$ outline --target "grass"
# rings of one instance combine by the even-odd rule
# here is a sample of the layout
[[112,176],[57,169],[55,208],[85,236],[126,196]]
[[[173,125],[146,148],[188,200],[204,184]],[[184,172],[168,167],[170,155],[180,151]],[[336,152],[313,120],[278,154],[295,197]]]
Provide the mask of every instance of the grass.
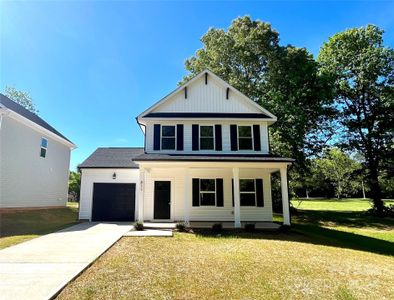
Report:
[[[355,198],[349,198],[345,199],[340,199],[342,200],[334,199],[314,200],[304,199],[296,200],[292,200],[292,205],[298,209],[305,210],[341,211],[363,211],[368,210],[371,206],[371,202],[369,199]],[[385,205],[394,204],[394,200],[385,200]]]
[[67,207],[63,208],[29,210],[19,210],[4,212],[0,212],[0,249],[14,245],[48,233],[54,232],[77,223],[78,204],[72,203],[68,203]]
[[[124,238],[117,243],[78,278],[67,286],[57,299],[286,299],[393,299],[394,291],[394,219],[380,219],[368,216],[363,212],[344,209],[349,203],[340,203],[330,200],[319,203],[321,210],[304,209],[292,217],[294,226],[290,233],[263,233],[225,232],[220,236],[213,235],[207,231],[201,231],[194,234],[177,233],[174,238]],[[360,207],[356,199],[348,201],[354,206]],[[342,210],[338,211],[332,210],[342,206]]]

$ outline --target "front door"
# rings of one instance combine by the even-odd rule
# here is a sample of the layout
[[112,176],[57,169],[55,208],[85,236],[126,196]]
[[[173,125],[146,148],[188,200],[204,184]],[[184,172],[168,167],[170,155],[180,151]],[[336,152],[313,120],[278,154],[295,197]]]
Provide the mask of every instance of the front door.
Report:
[[171,197],[170,198],[171,192],[171,182],[169,181],[155,181],[154,184],[154,219],[170,219]]

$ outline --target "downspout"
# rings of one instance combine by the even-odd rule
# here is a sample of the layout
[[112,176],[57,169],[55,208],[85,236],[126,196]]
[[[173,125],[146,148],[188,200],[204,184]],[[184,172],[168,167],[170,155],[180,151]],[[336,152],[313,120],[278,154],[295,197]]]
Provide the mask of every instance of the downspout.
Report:
[[[136,119],[136,121],[144,135],[144,153],[146,153],[146,125],[143,124],[139,122],[138,117],[134,118]],[[143,126],[145,129],[144,131],[142,128]]]

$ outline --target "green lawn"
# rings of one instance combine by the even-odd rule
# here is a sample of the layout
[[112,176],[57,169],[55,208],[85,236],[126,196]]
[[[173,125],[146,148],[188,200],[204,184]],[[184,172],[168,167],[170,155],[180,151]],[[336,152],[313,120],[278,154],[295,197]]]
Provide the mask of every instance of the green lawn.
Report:
[[0,212],[0,249],[16,244],[29,240],[33,238],[59,230],[77,223],[78,204],[74,203],[68,203],[68,206],[64,208],[27,210],[10,211],[6,212]]
[[[298,214],[292,216],[293,228],[289,233],[272,232],[248,233],[231,231],[225,232],[220,236],[213,235],[208,231],[198,231],[193,234],[177,233],[174,238],[123,238],[81,275],[61,292],[57,299],[287,299],[394,299],[394,219],[380,219],[368,216],[364,212],[348,210],[350,201],[355,206],[359,207],[358,199],[339,203],[329,200],[314,204],[321,206],[320,210],[303,208]],[[334,211],[332,207],[342,207],[342,211]]]
[[[326,210],[335,211],[364,211],[371,208],[371,201],[367,199],[355,198],[349,198],[347,199],[343,199],[339,200],[335,199],[313,200],[302,199],[298,200],[293,200],[292,202],[293,206],[299,209],[306,210],[321,210],[328,211]],[[385,200],[386,205],[394,204],[394,200]]]

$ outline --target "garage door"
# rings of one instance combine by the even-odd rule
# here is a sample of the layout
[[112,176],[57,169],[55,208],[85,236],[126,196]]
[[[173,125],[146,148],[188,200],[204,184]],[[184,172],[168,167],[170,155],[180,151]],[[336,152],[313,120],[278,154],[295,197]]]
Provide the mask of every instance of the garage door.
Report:
[[125,184],[103,183],[94,183],[93,196],[93,200],[92,221],[134,221],[135,207],[135,184]]

